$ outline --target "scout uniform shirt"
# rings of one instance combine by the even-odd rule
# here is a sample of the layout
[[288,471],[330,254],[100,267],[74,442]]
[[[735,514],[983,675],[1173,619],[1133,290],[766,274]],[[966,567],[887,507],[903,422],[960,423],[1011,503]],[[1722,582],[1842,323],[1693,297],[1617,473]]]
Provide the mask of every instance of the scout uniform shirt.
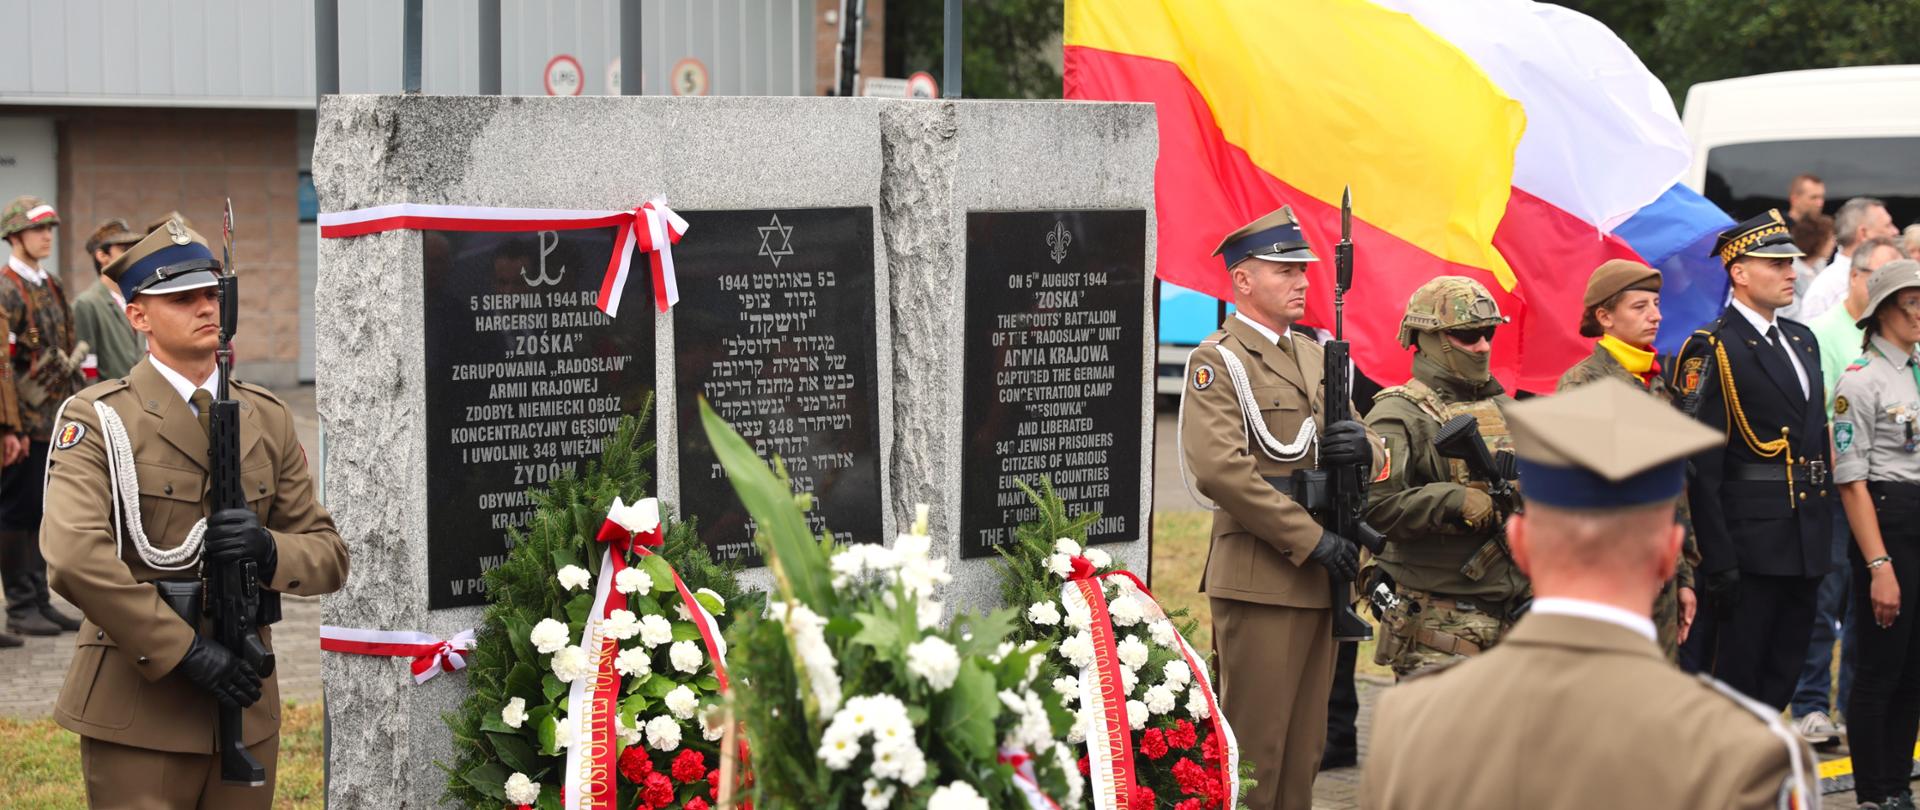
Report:
[[1841,483],[1868,480],[1887,482],[1920,483],[1920,368],[1910,351],[1875,334],[1865,355],[1845,369],[1835,390],[1833,431],[1836,456],[1835,480]]

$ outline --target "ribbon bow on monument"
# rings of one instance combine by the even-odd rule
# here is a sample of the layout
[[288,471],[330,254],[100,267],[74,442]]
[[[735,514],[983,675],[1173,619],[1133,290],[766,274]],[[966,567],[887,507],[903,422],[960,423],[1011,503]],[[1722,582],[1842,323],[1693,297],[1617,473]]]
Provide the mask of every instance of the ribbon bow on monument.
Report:
[[465,630],[446,640],[421,632],[371,630],[322,625],[320,632],[320,649],[331,652],[388,657],[412,657],[411,670],[416,684],[423,683],[442,672],[452,672],[466,667],[466,653],[474,648],[476,635],[473,629]]

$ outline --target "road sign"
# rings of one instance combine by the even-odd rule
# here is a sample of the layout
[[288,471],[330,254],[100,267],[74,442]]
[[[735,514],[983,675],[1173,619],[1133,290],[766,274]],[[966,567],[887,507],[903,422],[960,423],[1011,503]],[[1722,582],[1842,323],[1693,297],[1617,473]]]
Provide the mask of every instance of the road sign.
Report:
[[907,98],[934,99],[939,97],[938,85],[929,73],[922,71],[913,74],[906,80],[908,85]]
[[708,69],[698,58],[688,57],[680,60],[674,65],[670,73],[671,93],[677,96],[708,96],[710,86]]
[[886,77],[869,77],[864,79],[862,95],[867,97],[906,98],[909,92],[909,81],[905,79]]
[[580,64],[572,55],[560,54],[552,58],[545,67],[543,81],[546,93],[551,96],[576,96],[582,93],[584,82],[584,75]]

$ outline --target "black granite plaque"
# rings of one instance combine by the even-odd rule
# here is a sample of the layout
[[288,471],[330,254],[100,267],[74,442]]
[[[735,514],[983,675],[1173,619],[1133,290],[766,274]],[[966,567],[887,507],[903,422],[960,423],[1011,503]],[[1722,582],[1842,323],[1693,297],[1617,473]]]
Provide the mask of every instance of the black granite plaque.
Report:
[[1145,212],[1140,210],[969,212],[967,222],[966,301],[963,360],[963,415],[967,434],[963,464],[961,529],[963,557],[987,556],[1011,538],[1014,527],[1037,516],[1018,483],[1036,486],[1045,474],[1073,514],[1098,511],[1103,516],[1088,533],[1090,543],[1128,541],[1144,536],[1139,526],[1144,356]]
[[428,544],[430,610],[485,603],[481,573],[503,562],[510,528],[524,526],[534,510],[527,492],[597,456],[622,414],[639,412],[654,384],[654,336],[651,280],[641,257],[625,288],[617,320],[608,318],[595,307],[613,243],[614,228],[584,230],[493,233],[428,231],[424,233]]
[[702,396],[765,458],[780,455],[797,491],[811,493],[815,506],[806,516],[814,531],[830,530],[839,539],[872,542],[881,539],[881,495],[872,209],[850,208],[682,212],[699,240],[689,239],[674,249],[681,301],[674,310],[680,501],[715,557],[759,566],[761,558],[752,542],[753,524],[732,489],[701,426],[697,403]]

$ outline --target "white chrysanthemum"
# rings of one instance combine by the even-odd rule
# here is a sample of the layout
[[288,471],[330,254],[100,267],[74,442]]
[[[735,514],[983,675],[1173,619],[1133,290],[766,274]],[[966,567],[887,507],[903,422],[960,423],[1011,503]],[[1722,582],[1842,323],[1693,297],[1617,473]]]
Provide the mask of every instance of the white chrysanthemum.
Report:
[[616,734],[622,746],[630,747],[638,744],[642,739],[643,735],[640,727],[628,724],[624,715],[616,713]]
[[1066,658],[1074,667],[1084,667],[1091,662],[1094,656],[1094,648],[1092,638],[1088,632],[1083,631],[1069,637],[1063,641],[1059,649],[1062,656]]
[[681,729],[678,721],[667,715],[657,715],[645,723],[646,743],[651,750],[664,752],[676,750],[681,742]]
[[1116,649],[1119,660],[1125,667],[1136,670],[1145,665],[1148,660],[1150,650],[1145,643],[1141,642],[1137,637],[1129,635],[1117,644]]
[[1080,698],[1080,686],[1076,677],[1072,676],[1062,676],[1054,679],[1051,686],[1061,697],[1062,706],[1070,706]]
[[1163,670],[1163,681],[1171,688],[1175,690],[1185,689],[1191,681],[1191,670],[1184,659],[1175,659],[1165,663]]
[[1071,556],[1057,553],[1048,557],[1046,564],[1047,570],[1055,576],[1064,579],[1071,575],[1072,571]]
[[820,760],[832,770],[845,770],[861,752],[858,732],[835,721],[823,734],[821,744],[816,753]]
[[586,651],[578,646],[567,646],[555,652],[552,657],[551,666],[554,676],[564,683],[569,683],[591,674],[592,668]]
[[924,753],[917,747],[910,734],[883,739],[875,739],[872,756],[874,776],[885,779],[892,779],[910,787],[916,785],[924,779],[926,767]]
[[693,673],[699,670],[704,659],[704,654],[701,650],[699,645],[692,641],[681,641],[673,644],[669,651],[669,661],[674,669],[686,673]]
[[874,779],[866,779],[863,784],[862,804],[865,810],[885,810],[891,803],[896,793],[897,789],[894,785],[882,783]]
[[1112,560],[1110,555],[1106,552],[1096,548],[1089,547],[1085,549],[1083,556],[1097,569],[1106,569],[1112,565]]
[[672,632],[671,623],[664,617],[657,615],[649,615],[641,618],[639,637],[643,644],[649,648],[658,646],[672,641]]
[[617,655],[614,662],[615,668],[620,675],[628,677],[638,677],[651,673],[650,653],[646,650],[638,647],[629,649],[623,649]]
[[1081,556],[1081,548],[1077,543],[1070,539],[1065,537],[1055,539],[1054,548],[1055,553],[1070,557],[1077,556]]
[[990,804],[970,785],[961,781],[956,781],[937,789],[928,800],[927,810],[989,810]]
[[1130,727],[1134,730],[1140,730],[1144,728],[1150,714],[1146,705],[1141,700],[1129,700],[1125,703]]
[[1170,713],[1178,704],[1178,694],[1175,689],[1165,684],[1160,684],[1147,689],[1143,701],[1150,712],[1155,715]]
[[1204,720],[1210,717],[1210,708],[1205,695],[1201,690],[1200,686],[1196,685],[1189,690],[1186,704],[1186,708],[1191,717],[1196,720]]
[[616,591],[622,594],[643,593],[651,592],[653,585],[651,576],[646,572],[638,568],[629,567],[621,571],[615,576],[614,585]]
[[591,583],[591,574],[583,568],[575,565],[568,565],[561,568],[557,573],[557,579],[564,589],[569,590],[587,588]]
[[1170,620],[1162,619],[1150,623],[1148,629],[1154,643],[1160,646],[1172,649],[1177,649],[1177,632]]
[[692,719],[699,705],[698,696],[687,686],[682,684],[667,694],[664,699],[665,705],[676,718],[683,720]]
[[1109,605],[1109,614],[1115,627],[1128,627],[1140,623],[1143,619],[1144,614],[1140,602],[1134,596],[1121,596],[1111,601]]
[[526,705],[524,698],[513,696],[501,710],[501,719],[504,724],[511,728],[519,729],[527,718]]
[[513,772],[504,784],[504,789],[507,800],[517,805],[522,804],[529,805],[537,803],[541,787],[540,783],[531,781],[524,773]]
[[841,699],[841,682],[835,658],[824,637],[825,619],[803,604],[791,604],[783,602],[769,602],[766,609],[768,617],[786,626],[806,672],[809,685],[824,715],[838,709]]
[[1092,619],[1090,609],[1082,602],[1078,600],[1066,602],[1064,620],[1067,628],[1079,631],[1089,630]]
[[1030,622],[1040,625],[1056,625],[1063,619],[1055,602],[1049,600],[1033,603],[1029,608],[1026,615]]
[[551,654],[567,646],[571,640],[569,628],[566,624],[547,617],[536,624],[529,634],[529,640],[540,654]]
[[600,625],[600,631],[605,637],[624,641],[632,638],[640,632],[641,627],[638,619],[633,612],[623,609],[615,609]]
[[907,666],[909,671],[925,680],[936,692],[948,690],[956,678],[961,661],[956,648],[949,642],[936,636],[929,636],[907,647]]

